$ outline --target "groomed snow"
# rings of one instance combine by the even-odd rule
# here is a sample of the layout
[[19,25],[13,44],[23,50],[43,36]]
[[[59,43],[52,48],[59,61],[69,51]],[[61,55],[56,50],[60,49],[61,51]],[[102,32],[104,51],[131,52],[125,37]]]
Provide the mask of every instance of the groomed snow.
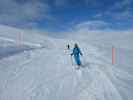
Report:
[[[40,42],[33,41],[38,44],[44,47],[33,50],[23,51],[15,54],[4,58],[0,60],[0,100],[132,100],[133,96],[132,97],[133,89],[133,74],[132,61],[133,57],[132,55],[133,51],[127,49],[121,48],[117,48],[118,51],[117,56],[117,61],[119,62],[112,66],[111,62],[110,51],[111,47],[107,46],[93,45],[86,40],[75,39],[75,40],[65,38],[63,39],[56,39],[49,37],[42,37],[38,36]],[[76,41],[79,44],[84,56],[81,58],[84,65],[80,70],[75,70],[76,65],[75,65],[70,56],[71,50],[69,52],[66,48],[66,45],[70,42],[71,48]],[[120,59],[121,53],[127,54],[123,63],[121,64],[122,59]],[[34,40],[28,41],[28,37],[24,42],[29,42]],[[8,32],[5,33],[8,34]],[[3,36],[6,37],[6,35]]]

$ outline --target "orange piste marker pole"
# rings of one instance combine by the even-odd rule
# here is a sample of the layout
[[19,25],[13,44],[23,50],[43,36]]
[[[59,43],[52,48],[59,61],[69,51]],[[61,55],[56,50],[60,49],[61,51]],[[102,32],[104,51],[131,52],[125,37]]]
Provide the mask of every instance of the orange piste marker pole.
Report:
[[112,65],[116,64],[115,63],[115,49],[116,48],[112,47]]
[[22,33],[18,33],[18,42],[17,40],[18,47],[21,47],[22,45],[22,36],[23,38]]

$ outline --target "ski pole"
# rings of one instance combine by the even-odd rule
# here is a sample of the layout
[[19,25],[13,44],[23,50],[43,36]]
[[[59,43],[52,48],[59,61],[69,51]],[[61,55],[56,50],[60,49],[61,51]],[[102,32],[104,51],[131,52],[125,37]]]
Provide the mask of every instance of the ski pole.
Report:
[[73,67],[73,60],[71,55],[71,61]]
[[82,56],[83,60],[84,65],[86,62],[85,58],[86,57]]

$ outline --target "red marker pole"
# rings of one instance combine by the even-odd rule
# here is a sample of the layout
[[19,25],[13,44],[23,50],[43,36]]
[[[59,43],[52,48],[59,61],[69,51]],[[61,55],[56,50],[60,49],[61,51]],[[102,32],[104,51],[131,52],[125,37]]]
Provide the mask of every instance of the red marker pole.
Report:
[[19,33],[18,36],[18,44],[17,42],[19,48],[20,47],[22,46],[22,33]]
[[112,47],[112,65],[116,64],[115,63],[115,49],[116,48]]

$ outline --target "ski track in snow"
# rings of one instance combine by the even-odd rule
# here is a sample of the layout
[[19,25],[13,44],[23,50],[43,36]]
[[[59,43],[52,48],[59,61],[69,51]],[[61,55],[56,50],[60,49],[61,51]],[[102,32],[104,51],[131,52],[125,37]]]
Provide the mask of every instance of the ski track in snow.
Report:
[[20,73],[25,71],[25,68],[28,66],[24,66],[31,63],[36,60],[40,57],[40,56],[41,55],[37,56],[34,58],[28,59],[21,64],[17,66],[19,66],[19,67],[14,69],[11,73],[11,75],[9,75],[13,78],[9,78],[6,83],[8,84],[9,83],[12,81],[13,81],[20,77],[19,73],[20,75]]
[[[24,59],[20,57],[25,55],[18,55],[15,57],[11,57],[11,63],[10,61],[11,66],[9,67],[16,66],[10,70],[2,74],[6,76],[1,82],[0,80],[0,84],[4,83],[0,89],[0,100],[54,100],[107,100],[124,100],[122,96],[121,95],[120,89],[123,87],[125,91],[125,87],[131,88],[133,86],[127,86],[127,84],[121,80],[128,78],[128,80],[133,81],[133,75],[130,74],[119,69],[114,66],[112,66],[110,60],[103,56],[98,53],[101,51],[97,51],[90,46],[85,50],[86,55],[84,59],[85,66],[79,70],[75,70],[75,65],[72,66],[70,57],[67,53],[66,55],[67,50],[63,51],[63,47],[58,47],[53,50],[41,49],[42,50],[33,51],[30,56],[30,57],[23,60]],[[12,61],[16,60],[17,57],[21,59],[21,63],[16,63],[16,65],[12,65]],[[1,61],[0,69],[4,68],[2,67],[3,61]],[[10,58],[6,58],[7,62],[10,60]],[[5,75],[8,74],[7,76]],[[12,92],[17,92],[15,93]]]

